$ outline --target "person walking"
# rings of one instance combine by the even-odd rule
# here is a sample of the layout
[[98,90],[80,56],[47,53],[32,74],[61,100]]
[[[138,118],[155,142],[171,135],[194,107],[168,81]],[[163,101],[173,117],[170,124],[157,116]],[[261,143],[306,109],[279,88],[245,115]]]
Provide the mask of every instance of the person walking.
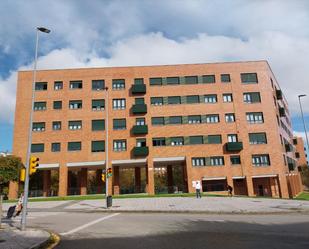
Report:
[[20,197],[16,206],[16,212],[14,216],[14,217],[19,216],[20,212],[21,213],[23,206],[23,202],[24,196],[22,192],[20,196]]
[[233,196],[232,192],[233,190],[232,186],[228,185],[227,184],[228,196],[232,197]]
[[200,181],[196,181],[195,187],[196,191],[196,198],[201,198],[201,186]]

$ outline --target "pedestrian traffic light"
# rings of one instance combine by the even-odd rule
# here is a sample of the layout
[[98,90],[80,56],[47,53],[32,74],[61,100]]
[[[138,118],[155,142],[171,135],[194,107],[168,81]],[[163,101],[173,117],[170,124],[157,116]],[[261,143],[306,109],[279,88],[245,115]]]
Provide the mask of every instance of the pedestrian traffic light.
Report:
[[20,181],[22,182],[26,181],[25,180],[26,171],[25,168],[22,168],[20,172]]
[[106,177],[104,173],[102,173],[101,178],[104,183],[105,181],[105,179]]
[[108,174],[112,174],[112,168],[108,168]]
[[29,170],[29,175],[31,175],[36,172],[37,168],[39,165],[38,160],[39,162],[39,158],[35,157],[36,156],[32,156],[30,157]]

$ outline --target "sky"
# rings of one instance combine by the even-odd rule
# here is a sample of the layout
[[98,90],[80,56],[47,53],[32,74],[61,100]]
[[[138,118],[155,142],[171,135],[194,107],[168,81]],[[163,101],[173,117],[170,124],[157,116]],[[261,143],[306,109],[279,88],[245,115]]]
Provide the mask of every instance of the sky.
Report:
[[267,60],[271,67],[289,103],[295,134],[304,136],[297,95],[308,94],[302,101],[307,126],[309,127],[309,80],[307,76],[309,68],[309,1],[305,0],[141,0],[93,0],[89,1],[77,0],[55,0],[51,1],[39,0],[0,0],[0,151],[12,151],[12,144],[17,74],[18,70],[33,69],[33,64],[36,27],[43,26],[52,30],[50,34],[40,34],[38,69],[147,65],[191,63],[201,63],[256,60]]

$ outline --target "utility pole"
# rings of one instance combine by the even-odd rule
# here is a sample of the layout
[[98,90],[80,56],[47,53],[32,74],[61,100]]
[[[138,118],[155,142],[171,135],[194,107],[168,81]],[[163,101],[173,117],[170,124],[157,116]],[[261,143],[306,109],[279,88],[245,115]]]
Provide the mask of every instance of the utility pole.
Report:
[[108,87],[105,87],[106,95],[105,107],[106,111],[106,123],[105,127],[106,131],[106,144],[105,148],[106,152],[105,167],[105,175],[106,191],[105,195],[106,203],[106,208],[108,208],[108,196],[109,196],[108,192],[109,180],[108,173],[109,151],[109,108],[108,103],[109,105]]
[[303,114],[302,106],[301,101],[301,97],[305,97],[307,95],[303,94],[300,94],[302,95],[298,95],[298,97],[301,113],[302,119],[305,133],[306,141],[307,149],[309,149],[309,144],[308,139],[306,126]]

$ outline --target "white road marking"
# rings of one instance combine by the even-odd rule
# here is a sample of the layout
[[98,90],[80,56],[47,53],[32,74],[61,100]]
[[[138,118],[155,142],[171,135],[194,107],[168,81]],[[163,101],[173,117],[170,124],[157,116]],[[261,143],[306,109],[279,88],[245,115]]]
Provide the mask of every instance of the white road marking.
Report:
[[101,218],[85,224],[69,231],[68,232],[60,233],[60,235],[63,235],[61,236],[72,234],[83,229],[93,225],[107,219],[111,218],[120,214],[121,213],[117,213],[107,216]]

